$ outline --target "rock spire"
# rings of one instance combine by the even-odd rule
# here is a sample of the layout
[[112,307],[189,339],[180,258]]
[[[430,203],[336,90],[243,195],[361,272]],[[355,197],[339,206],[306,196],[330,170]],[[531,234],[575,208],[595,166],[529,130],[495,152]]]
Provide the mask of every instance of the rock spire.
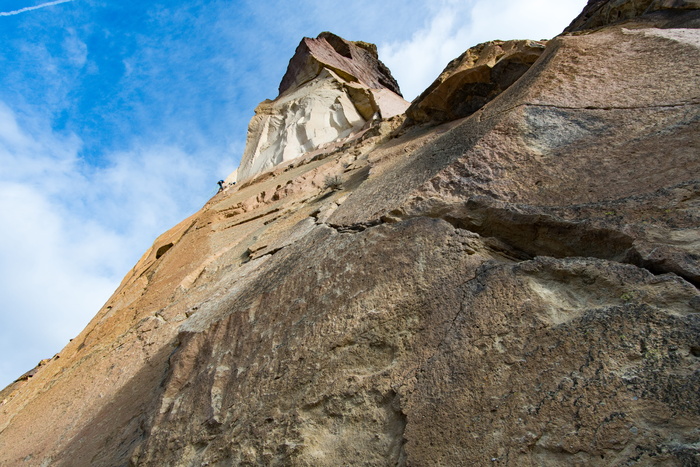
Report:
[[249,125],[246,147],[236,174],[237,181],[243,181],[275,166],[292,160],[328,144],[344,140],[367,128],[376,120],[402,114],[409,105],[401,96],[398,85],[388,69],[379,59],[375,45],[363,42],[351,42],[329,32],[323,32],[316,39],[304,38],[298,46],[279,87],[279,96],[274,100],[266,100],[257,107]]

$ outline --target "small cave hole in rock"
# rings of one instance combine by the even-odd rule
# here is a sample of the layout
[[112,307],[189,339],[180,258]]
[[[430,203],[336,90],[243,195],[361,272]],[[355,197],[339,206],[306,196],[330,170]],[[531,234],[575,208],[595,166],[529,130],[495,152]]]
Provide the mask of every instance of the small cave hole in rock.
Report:
[[173,243],[169,243],[165,245],[164,245],[159,248],[158,249],[156,253],[156,259],[158,259],[164,255],[169,249],[173,247]]
[[691,355],[695,356],[693,357],[699,357],[700,359],[700,347],[693,346],[690,350]]

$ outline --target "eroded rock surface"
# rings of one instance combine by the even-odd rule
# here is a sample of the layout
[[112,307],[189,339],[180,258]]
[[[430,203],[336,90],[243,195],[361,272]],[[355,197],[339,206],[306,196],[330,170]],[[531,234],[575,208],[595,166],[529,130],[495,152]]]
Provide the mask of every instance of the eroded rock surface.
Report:
[[477,111],[520,78],[540,56],[544,50],[546,42],[538,41],[521,40],[517,41],[494,41],[481,44],[471,48],[459,57],[450,62],[434,83],[412,102],[406,113],[411,121],[417,123],[433,122],[440,123],[468,116]]
[[[688,466],[700,463],[700,230],[700,87],[700,42],[697,29],[634,27],[626,23],[550,40],[541,58],[521,78],[471,116],[431,128],[416,126],[396,132],[402,118],[389,119],[352,137],[321,148],[215,196],[202,210],[158,239],[87,328],[56,357],[2,392],[0,411],[0,464],[5,465],[504,465],[511,466],[650,465]],[[331,188],[325,181],[331,176],[343,182]]]
[[396,94],[401,95],[398,84],[391,74],[390,70],[379,60],[376,45],[360,41],[351,42],[329,32],[323,32],[316,39],[304,38],[298,47],[279,86],[280,95],[291,89],[296,88],[313,79],[324,68],[330,69],[342,76],[346,81],[358,82],[371,89],[388,89]]
[[235,176],[238,181],[244,181],[281,163],[287,162],[330,143],[342,140],[365,129],[376,120],[402,114],[409,105],[401,96],[398,85],[387,68],[379,59],[374,44],[347,41],[331,33],[326,32],[319,35],[316,39],[306,38],[301,42],[280,85],[280,94],[274,101],[266,100],[259,105],[249,125],[246,147],[240,165]]
[[603,27],[607,25],[629,21],[657,27],[700,27],[700,14],[696,11],[689,15],[687,10],[700,10],[700,0],[590,0],[581,14],[566,28],[565,32],[583,31]]

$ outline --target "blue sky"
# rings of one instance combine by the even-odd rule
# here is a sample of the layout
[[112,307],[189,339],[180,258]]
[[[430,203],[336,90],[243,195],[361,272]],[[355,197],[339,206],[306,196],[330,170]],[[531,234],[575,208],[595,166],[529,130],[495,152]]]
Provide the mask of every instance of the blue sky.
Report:
[[550,38],[559,33],[582,9],[586,0],[483,0],[287,1],[194,1],[66,0],[62,1],[0,0],[0,319],[0,388],[43,360],[54,355],[87,324],[157,235],[199,209],[216,191],[216,181],[236,169],[245,144],[247,124],[258,102],[275,96],[286,66],[301,38],[329,30],[348,39],[377,43],[381,59],[389,66],[409,101],[429,85],[451,59],[478,42],[495,39]]

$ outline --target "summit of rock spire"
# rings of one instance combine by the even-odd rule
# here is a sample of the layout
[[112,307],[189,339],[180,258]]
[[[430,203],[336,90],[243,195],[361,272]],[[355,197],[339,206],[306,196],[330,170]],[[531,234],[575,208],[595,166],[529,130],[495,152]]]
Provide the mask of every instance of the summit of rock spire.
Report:
[[298,46],[279,87],[280,95],[274,100],[265,100],[257,107],[249,125],[246,147],[236,174],[237,181],[245,180],[285,162],[290,161],[326,145],[352,137],[382,118],[388,118],[404,113],[409,104],[401,97],[399,87],[386,66],[379,60],[375,45],[363,42],[351,42],[329,32],[323,32],[316,39],[304,38]]
[[324,67],[333,71],[348,82],[356,82],[372,89],[388,89],[401,97],[399,86],[388,68],[379,60],[376,45],[360,41],[348,41],[330,32],[323,32],[316,38],[305,38],[301,41],[289,63],[287,70],[279,86],[280,95],[287,91],[298,87],[316,77]]

